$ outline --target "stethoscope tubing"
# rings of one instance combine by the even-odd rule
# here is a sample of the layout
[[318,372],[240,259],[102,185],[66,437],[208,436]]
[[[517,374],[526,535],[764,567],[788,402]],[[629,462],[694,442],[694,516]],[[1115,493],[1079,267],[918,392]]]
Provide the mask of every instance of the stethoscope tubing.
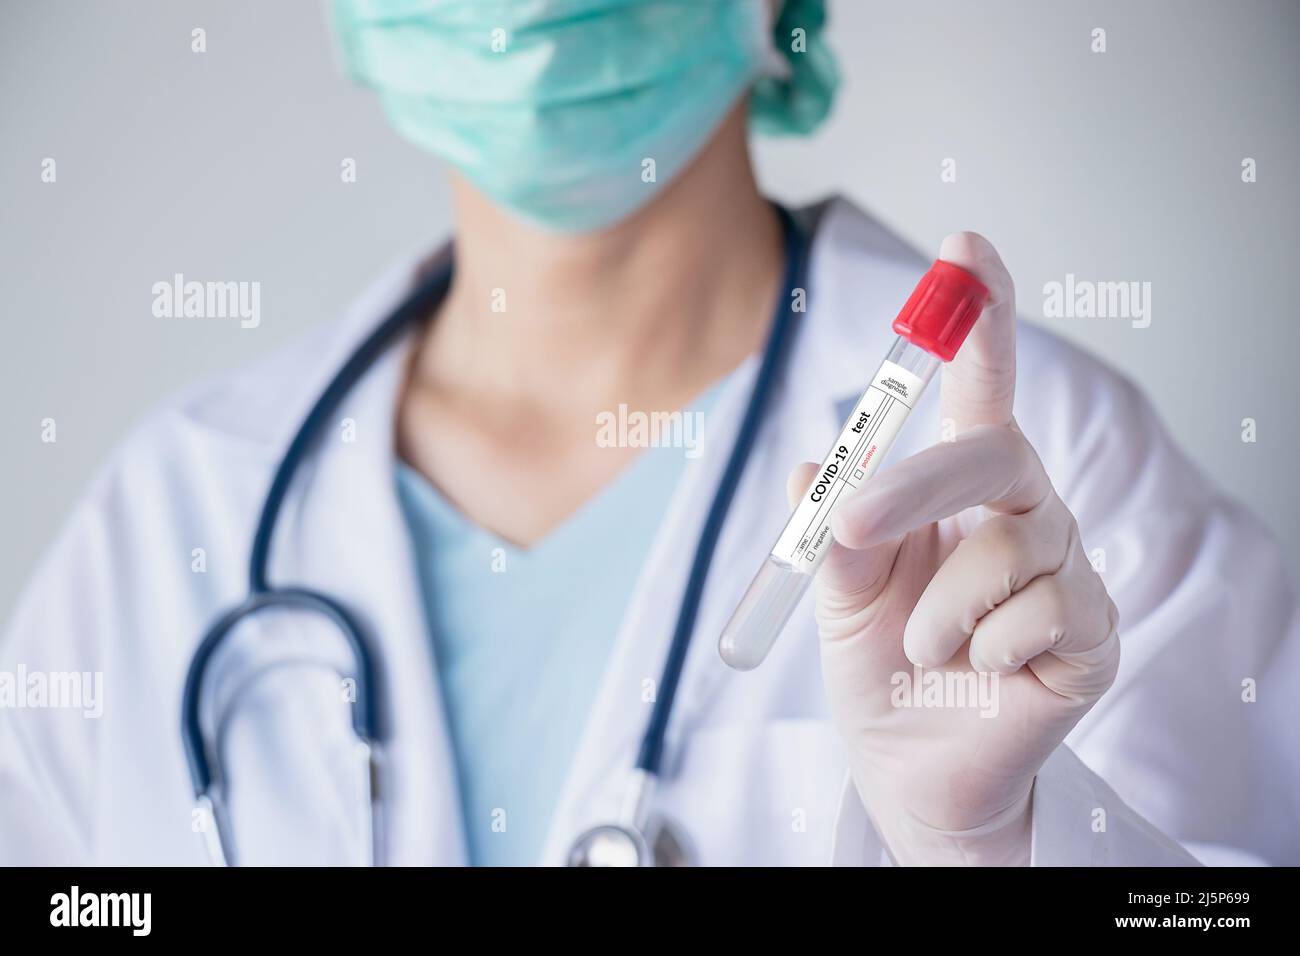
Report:
[[783,231],[784,251],[783,302],[777,306],[747,406],[733,447],[711,504],[696,548],[660,681],[656,688],[655,702],[636,759],[635,768],[657,779],[660,770],[668,726],[716,545],[761,424],[763,413],[774,389],[794,317],[793,294],[803,280],[806,270],[806,243],[802,230],[787,210],[776,204]]
[[307,456],[325,421],[335,412],[342,400],[390,345],[413,323],[427,316],[449,288],[453,267],[449,257],[358,346],[313,404],[282,457],[261,508],[249,560],[249,595],[215,621],[200,641],[188,670],[182,697],[182,737],[196,800],[209,794],[216,780],[217,756],[209,751],[202,729],[203,682],[211,658],[233,628],[243,620],[269,608],[280,607],[317,611],[333,621],[346,639],[355,665],[356,695],[352,712],[353,728],[362,742],[373,747],[382,737],[376,655],[360,623],[338,601],[305,588],[273,587],[268,580],[269,553],[277,520],[297,469]]
[[[281,459],[263,503],[250,552],[248,576],[249,593],[241,603],[223,613],[204,634],[189,665],[182,695],[182,738],[197,805],[210,809],[215,833],[208,835],[214,858],[231,863],[230,835],[221,819],[220,756],[208,746],[202,723],[203,685],[208,666],[224,640],[241,621],[270,608],[306,610],[328,618],[345,637],[354,660],[356,693],[351,718],[357,738],[371,756],[384,737],[376,654],[360,621],[340,602],[307,588],[272,586],[268,576],[269,557],[277,520],[298,468],[309,454],[325,423],[375,362],[410,326],[428,317],[449,289],[455,264],[449,254],[402,304],[364,339],[314,402]],[[783,301],[777,305],[760,364],[734,444],[711,503],[694,554],[653,707],[639,747],[633,773],[635,806],[624,806],[624,814],[637,830],[661,768],[667,730],[716,545],[777,379],[795,318],[794,295],[804,282],[809,242],[789,212],[776,204],[784,239]]]

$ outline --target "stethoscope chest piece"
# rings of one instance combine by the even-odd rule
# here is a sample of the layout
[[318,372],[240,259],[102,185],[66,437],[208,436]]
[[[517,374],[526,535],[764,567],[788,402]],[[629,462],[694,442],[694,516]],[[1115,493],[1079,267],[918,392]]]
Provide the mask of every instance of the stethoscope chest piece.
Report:
[[566,864],[572,867],[685,867],[691,865],[688,842],[680,828],[663,818],[656,818],[647,835],[634,827],[612,824],[595,826],[581,834],[575,841]]

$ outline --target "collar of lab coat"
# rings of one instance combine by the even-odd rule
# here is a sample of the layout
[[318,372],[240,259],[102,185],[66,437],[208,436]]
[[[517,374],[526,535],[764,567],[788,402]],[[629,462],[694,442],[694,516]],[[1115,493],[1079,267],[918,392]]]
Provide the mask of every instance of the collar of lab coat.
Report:
[[[394,488],[394,416],[413,339],[410,334],[384,356],[343,401],[334,422],[299,472],[277,528],[271,566],[272,582],[313,587],[343,600],[363,621],[377,647],[384,707],[383,822],[388,863],[462,863],[465,857],[454,762],[408,535]],[[802,316],[757,445],[718,544],[667,738],[666,776],[673,774],[673,754],[695,722],[705,717],[720,683],[733,678],[716,656],[715,639],[762,554],[757,535],[774,537],[784,519],[784,476],[794,462],[819,455],[892,338],[887,327],[925,261],[842,199],[799,212],[800,221],[816,229],[809,267],[808,312]],[[650,708],[698,535],[728,454],[757,369],[757,357],[750,357],[730,377],[706,423],[703,454],[689,462],[640,575],[553,818],[542,862],[562,863],[573,835],[593,824],[615,821]],[[323,346],[319,377],[303,400],[312,401],[359,342],[405,296],[423,263],[398,266],[361,300]],[[300,405],[273,427],[285,448],[306,408]]]

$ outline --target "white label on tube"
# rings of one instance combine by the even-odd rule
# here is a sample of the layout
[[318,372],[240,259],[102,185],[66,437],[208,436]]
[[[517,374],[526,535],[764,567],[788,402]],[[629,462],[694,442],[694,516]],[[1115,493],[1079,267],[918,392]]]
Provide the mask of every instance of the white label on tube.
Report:
[[923,380],[895,363],[886,361],[862,396],[773,549],[771,555],[804,573],[815,573],[833,540],[830,530],[831,518],[839,502],[874,473],[892,445],[925,384]]

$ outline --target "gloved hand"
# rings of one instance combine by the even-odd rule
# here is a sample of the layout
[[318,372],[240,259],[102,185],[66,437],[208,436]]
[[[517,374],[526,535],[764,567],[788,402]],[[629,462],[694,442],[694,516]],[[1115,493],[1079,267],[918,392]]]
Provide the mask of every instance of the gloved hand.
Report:
[[[1039,767],[1114,680],[1119,658],[1116,608],[1083,551],[1075,519],[1055,492],[1035,452],[1012,418],[1015,377],[1015,301],[1012,281],[994,248],[979,235],[964,233],[946,238],[939,255],[976,275],[990,291],[990,300],[955,360],[942,369],[942,414],[957,436],[881,471],[841,506],[832,523],[835,544],[815,580],[824,679],[834,720],[847,746],[855,787],[896,862],[904,864],[1028,864],[1032,790]],[[945,700],[942,706],[914,706],[914,665],[943,674],[949,687],[959,674],[970,690],[981,671],[997,682],[996,714],[986,717],[973,701]],[[797,501],[818,467],[808,462],[790,476],[791,497]]]

